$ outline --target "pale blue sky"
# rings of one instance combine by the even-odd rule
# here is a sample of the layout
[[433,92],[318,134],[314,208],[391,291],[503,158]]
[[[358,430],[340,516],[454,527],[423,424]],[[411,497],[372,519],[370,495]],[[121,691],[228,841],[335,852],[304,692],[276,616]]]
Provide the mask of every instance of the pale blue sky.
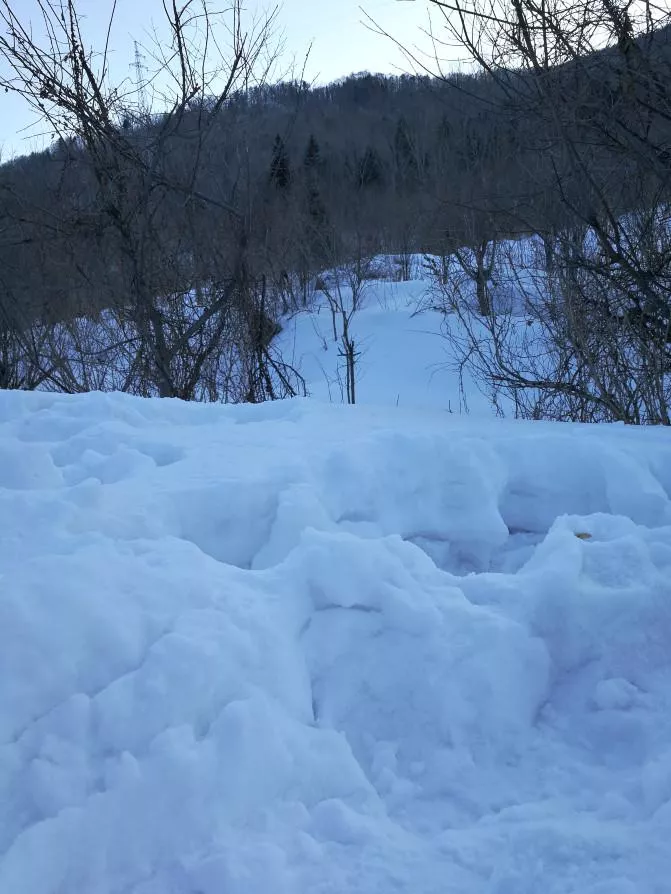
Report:
[[[409,46],[429,47],[422,31],[428,24],[427,0],[284,0],[278,3],[277,27],[284,35],[285,52],[281,69],[287,72],[294,58],[298,74],[311,44],[305,79],[328,82],[351,73],[366,70],[373,72],[409,71],[409,63],[391,41],[372,33],[365,26],[363,9],[385,29]],[[152,25],[162,23],[162,0],[118,0],[111,45],[113,52],[113,71],[117,80],[130,76],[134,40],[149,44]],[[45,141],[39,125],[34,125],[35,117],[17,97],[3,94],[0,118],[0,144],[3,148],[3,157],[43,148]],[[112,0],[78,0],[78,7],[85,18],[85,31],[91,42],[102,46]],[[260,14],[274,5],[263,0],[246,0],[247,15]],[[14,0],[14,9],[28,17],[35,8],[34,0]]]

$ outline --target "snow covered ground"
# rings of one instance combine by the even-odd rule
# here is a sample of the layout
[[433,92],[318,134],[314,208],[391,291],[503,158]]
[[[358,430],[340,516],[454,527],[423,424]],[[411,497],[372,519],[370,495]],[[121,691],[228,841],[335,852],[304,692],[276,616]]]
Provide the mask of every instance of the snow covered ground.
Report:
[[[385,347],[381,338],[369,350],[369,404],[386,391],[387,408],[333,406],[304,399],[259,406],[205,406],[119,396],[0,393],[0,894],[593,894],[669,894],[671,871],[671,445],[668,431],[510,422],[407,406],[440,402],[400,390],[412,371],[374,365]],[[370,310],[368,332],[402,326],[400,308],[390,320]],[[431,359],[408,352],[417,371]]]
[[[418,313],[418,307],[424,303],[429,283],[427,279],[418,278],[408,282],[372,281],[365,285],[360,308],[353,316],[351,325],[357,353],[356,374],[357,404],[446,409],[457,414],[467,409],[470,414],[490,417],[494,411],[488,398],[480,393],[466,372],[463,392],[443,332],[444,318],[441,312],[428,310]],[[341,354],[341,323],[336,319],[336,339],[331,314],[326,300],[317,292],[315,303],[309,312],[300,313],[286,321],[278,342],[284,359],[299,369],[305,379],[309,395],[322,401],[341,403],[345,398],[345,364]],[[351,307],[350,291],[344,287],[344,307]]]

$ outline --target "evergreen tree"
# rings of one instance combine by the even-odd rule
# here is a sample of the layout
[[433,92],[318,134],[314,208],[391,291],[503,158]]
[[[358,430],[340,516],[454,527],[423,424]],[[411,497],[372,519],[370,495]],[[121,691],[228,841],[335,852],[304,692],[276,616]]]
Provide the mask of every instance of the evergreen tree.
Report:
[[409,129],[406,121],[402,116],[398,121],[394,138],[394,158],[397,176],[397,185],[401,190],[417,188],[419,175],[417,159],[409,134]]
[[305,191],[306,231],[305,239],[306,261],[309,268],[315,263],[319,268],[329,261],[325,243],[326,239],[327,210],[321,194],[320,183],[320,172],[322,164],[319,146],[315,137],[311,134],[307,144],[303,159],[303,164]]
[[303,165],[307,172],[317,172],[321,164],[321,157],[319,145],[313,134],[311,134],[308,141],[304,156]]
[[319,172],[322,163],[319,146],[315,137],[311,133],[304,155],[303,164],[305,175],[307,206],[308,215],[313,225],[321,227],[326,219],[326,209],[321,196],[319,180]]
[[288,190],[291,184],[291,169],[288,154],[282,137],[278,134],[274,141],[272,158],[270,172],[270,182],[279,190],[284,191]]

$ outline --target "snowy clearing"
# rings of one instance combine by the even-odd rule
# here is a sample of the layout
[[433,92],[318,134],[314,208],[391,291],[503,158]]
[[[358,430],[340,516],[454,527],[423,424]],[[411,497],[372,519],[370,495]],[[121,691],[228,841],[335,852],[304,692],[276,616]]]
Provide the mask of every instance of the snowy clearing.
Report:
[[331,406],[300,400],[265,405],[224,407],[96,394],[76,396],[10,392],[0,394],[0,890],[4,894],[440,894],[668,894],[671,865],[671,446],[667,430],[518,423],[407,409]]
[[[459,413],[465,410],[474,415],[492,417],[494,409],[488,397],[480,393],[468,374],[464,372],[465,388],[463,393],[443,331],[444,314],[430,309],[417,310],[426,302],[430,280],[418,278],[407,282],[374,281],[366,284],[361,307],[354,313],[351,326],[358,356],[356,364],[357,403],[374,406],[389,405],[410,408],[432,408]],[[344,365],[339,337],[334,338],[333,321],[327,302],[318,292],[313,307],[284,321],[278,344],[284,359],[298,369],[305,379],[308,395],[321,401],[338,403],[345,402]],[[342,327],[336,320],[336,335],[340,335]],[[346,304],[349,290],[343,287]],[[416,264],[418,276],[422,273],[417,260]]]

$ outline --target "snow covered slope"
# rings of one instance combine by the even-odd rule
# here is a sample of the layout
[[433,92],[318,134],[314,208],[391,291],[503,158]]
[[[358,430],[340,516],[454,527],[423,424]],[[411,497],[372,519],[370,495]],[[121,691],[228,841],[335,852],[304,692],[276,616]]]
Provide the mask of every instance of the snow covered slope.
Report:
[[[460,372],[445,335],[446,317],[435,306],[445,304],[445,296],[438,292],[427,264],[438,259],[415,254],[409,261],[411,281],[393,281],[395,263],[393,256],[378,256],[375,260],[376,279],[362,280],[357,287],[356,310],[353,306],[352,276],[345,270],[323,274],[334,302],[351,314],[350,327],[356,353],[356,402],[364,405],[437,408],[489,418],[496,413],[489,393],[482,394],[466,366]],[[283,321],[283,330],[277,341],[283,357],[304,375],[309,395],[324,401],[341,402],[345,401],[345,363],[342,353],[342,321],[339,314],[333,316],[326,295],[317,290],[308,309]],[[529,300],[536,300],[545,286],[544,272],[538,268],[539,247],[532,239],[500,244],[494,279],[490,281],[491,301],[503,312],[522,317],[527,333]],[[450,291],[460,296],[461,300],[478,307],[474,283],[452,258]],[[515,417],[515,408],[509,398],[499,392],[496,400],[506,416]],[[467,345],[469,340],[459,320],[451,314],[448,327]],[[541,329],[533,329],[538,339],[545,338]]]
[[[454,370],[442,330],[444,319],[440,312],[427,310],[417,314],[418,306],[424,303],[429,283],[425,278],[406,282],[372,281],[365,284],[360,307],[352,317],[351,327],[358,357],[356,365],[357,404],[378,406],[387,405],[414,408],[441,408],[457,413],[465,409],[458,373]],[[343,402],[345,393],[345,367],[339,339],[334,337],[333,320],[327,303],[318,292],[315,303],[309,312],[300,313],[285,322],[283,331],[278,340],[284,359],[299,369],[306,381],[309,395],[322,401]],[[466,407],[471,415],[492,416],[494,411],[490,401],[480,393],[465,372]],[[344,307],[351,307],[350,290],[344,285]],[[336,335],[340,335],[342,326],[336,320]]]
[[259,406],[218,407],[110,396],[1,393],[0,415],[0,894],[661,894],[669,892],[671,824],[671,448],[668,431],[472,420],[445,412],[342,407],[297,401]]

